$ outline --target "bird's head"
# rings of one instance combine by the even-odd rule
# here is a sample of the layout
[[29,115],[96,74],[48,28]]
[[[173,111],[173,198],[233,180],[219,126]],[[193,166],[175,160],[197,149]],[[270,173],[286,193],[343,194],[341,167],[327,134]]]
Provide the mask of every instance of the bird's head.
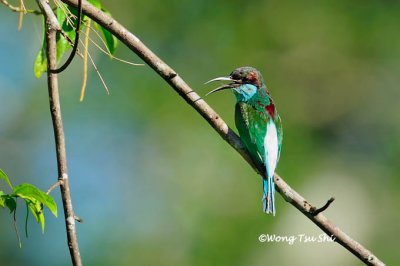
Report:
[[264,87],[264,81],[260,72],[256,69],[252,67],[241,67],[236,69],[227,77],[221,77],[215,78],[207,82],[206,84],[211,82],[218,81],[228,81],[229,83],[221,86],[211,91],[207,95],[215,92],[227,89],[232,89],[237,98],[238,101],[247,101],[253,97],[257,92],[259,90]]

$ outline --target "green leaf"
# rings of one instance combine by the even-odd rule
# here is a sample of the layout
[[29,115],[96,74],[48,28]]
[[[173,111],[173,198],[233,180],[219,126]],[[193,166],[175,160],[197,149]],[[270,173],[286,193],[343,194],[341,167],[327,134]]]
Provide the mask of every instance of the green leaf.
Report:
[[[44,51],[43,50],[45,49],[41,49],[34,62],[34,74],[36,78],[40,78],[40,77],[47,69],[47,57]],[[45,44],[42,45],[45,46]]]
[[10,188],[12,188],[12,185],[8,177],[4,171],[0,169],[0,179],[2,179],[7,183]]
[[[70,23],[69,24],[66,16],[63,10],[57,7],[56,12],[56,13],[59,24],[61,27],[63,31],[67,35],[71,42],[74,42],[75,38],[75,33],[74,29]],[[62,36],[58,31],[56,35],[57,55],[57,63],[59,62],[63,55],[68,49],[72,47],[71,45],[66,38]],[[65,8],[66,9],[70,10],[72,14],[77,15],[77,13],[76,9],[68,7],[66,4],[62,4]],[[78,24],[77,23],[76,19],[72,19],[74,25]]]
[[2,196],[5,195],[3,191],[0,191],[0,206],[2,207],[6,206],[4,205],[5,203],[5,198]]
[[39,78],[42,74],[44,72],[47,70],[47,64],[46,47],[45,28],[45,21],[43,18],[43,39],[42,46],[34,62],[34,73],[36,78]]
[[45,219],[41,204],[40,203],[40,202],[34,199],[32,200],[27,199],[26,202],[27,205],[30,211],[34,217],[36,221],[36,222],[40,224],[42,229],[42,232],[44,232],[45,226]]
[[57,206],[53,198],[49,195],[40,190],[36,187],[30,184],[25,183],[14,187],[12,195],[20,197],[24,199],[30,200],[36,204],[35,200],[42,204],[48,208],[49,208],[55,217],[57,217]]
[[[102,36],[107,47],[111,54],[114,54],[116,49],[118,45],[118,39],[113,35],[106,29],[100,25],[96,23],[94,23],[95,28],[102,33]],[[88,0],[92,5],[101,10],[105,13],[111,17],[112,17],[111,13],[109,11],[102,7],[100,2],[96,0]]]
[[99,9],[101,9],[101,3],[97,0],[89,0],[87,1],[95,7]]
[[[114,54],[116,49],[118,45],[118,39],[106,29],[100,25],[96,23],[94,23],[95,26],[97,30],[98,30],[101,32],[106,45],[111,54]],[[108,12],[102,9],[105,13],[109,14]]]
[[10,197],[6,197],[5,200],[5,204],[9,209],[11,214],[14,210],[15,212],[16,206],[16,202],[14,198]]

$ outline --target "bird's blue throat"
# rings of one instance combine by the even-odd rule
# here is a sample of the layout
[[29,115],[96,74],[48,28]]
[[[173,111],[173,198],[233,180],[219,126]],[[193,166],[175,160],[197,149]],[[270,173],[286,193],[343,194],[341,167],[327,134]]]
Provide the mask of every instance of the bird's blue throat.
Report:
[[255,95],[257,91],[257,87],[253,85],[249,84],[244,84],[238,87],[234,88],[233,89],[233,90],[238,102],[246,102],[250,99]]

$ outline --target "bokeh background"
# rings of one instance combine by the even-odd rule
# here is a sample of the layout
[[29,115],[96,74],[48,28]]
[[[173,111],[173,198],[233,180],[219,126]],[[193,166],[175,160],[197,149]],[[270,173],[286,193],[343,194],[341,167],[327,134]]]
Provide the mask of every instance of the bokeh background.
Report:
[[[315,205],[322,205],[332,195],[337,199],[325,213],[339,227],[371,250],[388,265],[400,264],[398,245],[400,234],[399,190],[400,150],[400,3],[395,1],[147,1],[102,1],[117,20],[127,27],[173,68],[202,96],[214,87],[203,83],[212,78],[228,74],[238,66],[251,65],[262,71],[283,119],[284,145],[277,172],[295,189]],[[268,216],[262,212],[260,179],[235,151],[218,136],[202,118],[147,66],[133,67],[110,59],[91,45],[91,52],[111,92],[108,97],[94,69],[90,69],[86,100],[82,103],[78,102],[82,73],[82,61],[76,58],[72,66],[60,76],[60,83],[73,202],[76,212],[85,221],[77,226],[83,262],[89,265],[361,265],[355,257],[335,243],[306,243],[258,242],[259,234],[297,236],[301,234],[318,237],[322,232],[277,194],[277,217]],[[42,42],[41,17],[27,14],[21,32],[17,31],[17,14],[0,5],[0,166],[16,184],[30,182],[45,190],[56,181],[56,162],[45,78],[34,79],[33,62]],[[70,265],[66,240],[60,196],[57,190],[52,193],[59,205],[59,219],[47,214],[45,234],[31,217],[29,224],[29,238],[22,237],[22,249],[18,247],[11,216],[3,209],[1,217],[0,261],[2,265]],[[233,128],[234,98],[229,91],[205,98]],[[116,55],[129,61],[142,62],[121,44]],[[18,226],[23,236],[25,207],[21,204],[18,209]],[[7,190],[2,182],[0,189]]]

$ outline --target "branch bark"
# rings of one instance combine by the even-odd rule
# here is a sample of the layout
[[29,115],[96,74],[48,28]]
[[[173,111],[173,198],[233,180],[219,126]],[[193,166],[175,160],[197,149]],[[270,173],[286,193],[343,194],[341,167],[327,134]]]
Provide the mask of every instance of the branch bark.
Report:
[[50,109],[55,139],[58,173],[58,179],[60,186],[66,226],[68,245],[73,265],[80,266],[82,265],[76,232],[74,213],[73,209],[68,176],[65,139],[61,111],[57,74],[50,71],[56,69],[57,64],[56,59],[56,33],[61,30],[56,17],[47,0],[36,0],[45,17],[46,25],[45,33],[47,45],[46,49],[47,59],[47,77]]
[[[263,166],[254,164],[239,137],[203,99],[187,85],[185,81],[169,66],[164,62],[148,48],[134,35],[115,20],[100,10],[91,5],[87,1],[83,1],[82,6],[84,14],[103,26],[140,57],[152,68],[190,105],[217,131],[219,135],[235,149],[254,169],[258,174],[263,175],[265,170]],[[315,208],[298,193],[289,186],[279,175],[275,174],[275,182],[277,191],[282,195],[284,199],[295,207],[320,228],[328,235],[334,237],[335,241],[352,253],[367,265],[386,265],[375,256],[375,255],[349,236],[335,225],[321,213],[314,215]],[[66,4],[77,7],[78,0],[61,0]]]

